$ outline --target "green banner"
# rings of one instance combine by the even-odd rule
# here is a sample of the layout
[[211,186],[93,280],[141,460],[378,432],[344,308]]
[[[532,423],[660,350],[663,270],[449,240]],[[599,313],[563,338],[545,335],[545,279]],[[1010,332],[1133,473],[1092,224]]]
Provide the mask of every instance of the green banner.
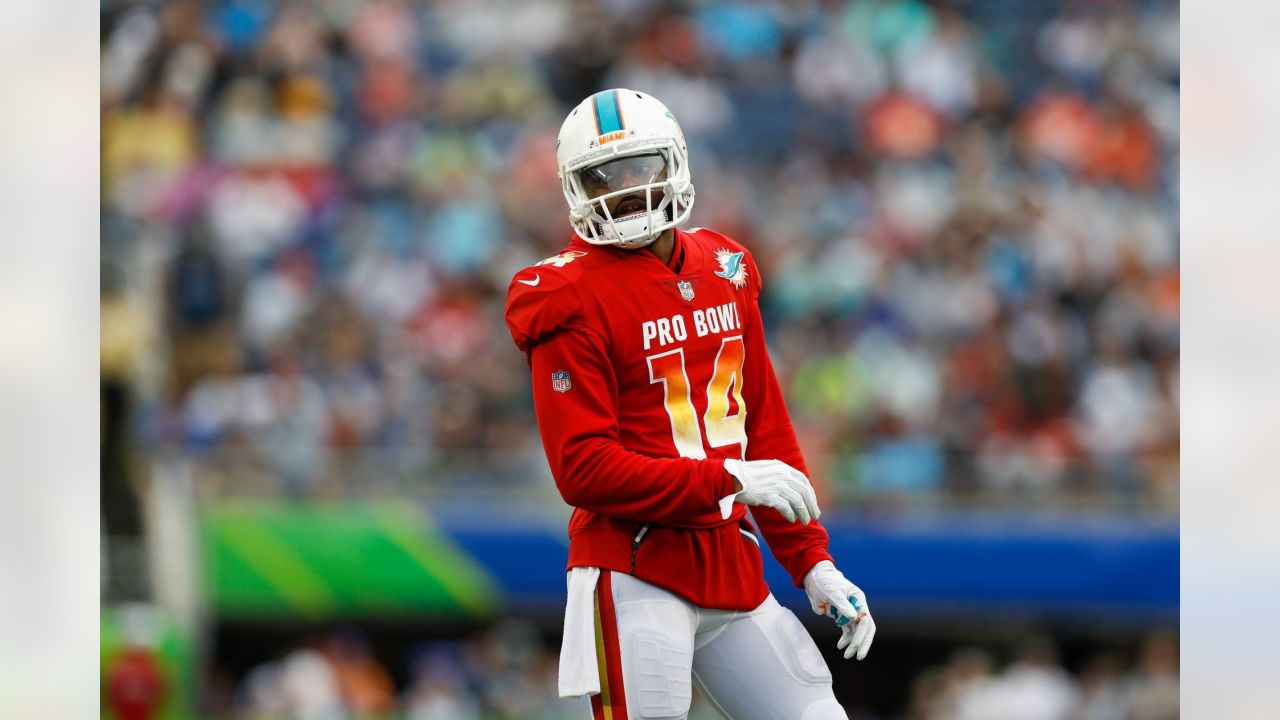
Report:
[[211,609],[220,616],[242,618],[286,616],[305,620],[436,615],[490,615],[495,585],[488,573],[433,527],[424,511],[409,502],[348,503],[289,503],[277,501],[225,501],[203,511],[202,536],[206,590]]

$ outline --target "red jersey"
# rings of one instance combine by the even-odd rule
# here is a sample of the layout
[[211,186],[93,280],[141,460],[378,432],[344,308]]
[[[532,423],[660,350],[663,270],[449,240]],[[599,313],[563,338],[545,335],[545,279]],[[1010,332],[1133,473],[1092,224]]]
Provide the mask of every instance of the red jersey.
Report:
[[[755,532],[739,502],[725,519],[718,501],[734,493],[734,478],[723,469],[723,459],[778,459],[808,474],[767,352],[758,305],[762,278],[749,252],[732,240],[708,229],[677,231],[671,262],[664,263],[650,252],[589,245],[576,238],[564,251],[516,274],[509,289],[505,318],[515,343],[526,355],[532,371],[534,400],[544,449],[561,495],[575,509],[569,524],[569,567],[589,566],[629,573],[708,609],[751,610],[768,596]],[[829,558],[827,533],[816,520],[807,526],[787,522],[775,509],[755,506],[752,513],[771,549],[799,587],[812,565]]]

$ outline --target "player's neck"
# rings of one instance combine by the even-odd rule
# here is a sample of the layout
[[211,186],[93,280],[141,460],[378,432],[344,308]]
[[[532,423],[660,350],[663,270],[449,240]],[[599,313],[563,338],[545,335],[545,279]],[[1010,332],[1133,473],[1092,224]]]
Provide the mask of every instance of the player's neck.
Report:
[[669,264],[675,247],[675,241],[674,228],[670,228],[665,231],[652,243],[645,248],[649,252],[653,254],[665,264]]

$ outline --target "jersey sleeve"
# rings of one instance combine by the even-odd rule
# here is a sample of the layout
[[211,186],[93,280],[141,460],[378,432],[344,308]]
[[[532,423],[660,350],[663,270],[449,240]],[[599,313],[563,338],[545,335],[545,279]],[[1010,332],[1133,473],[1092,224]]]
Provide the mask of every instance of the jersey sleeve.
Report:
[[557,332],[574,322],[582,322],[582,308],[570,281],[561,273],[548,271],[540,272],[536,266],[517,273],[510,282],[505,313],[505,319],[514,343],[522,351],[528,353],[531,347],[540,340]]
[[572,506],[620,519],[688,526],[712,524],[720,520],[719,499],[734,492],[734,481],[719,461],[682,458],[653,458],[627,450],[620,442],[616,407],[618,395],[615,377],[601,339],[585,325],[571,325],[533,345],[530,352],[535,406],[544,449],[555,481],[564,500]]
[[[745,426],[748,438],[746,460],[777,459],[809,475],[808,470],[801,452],[766,345],[758,304],[761,281],[759,271],[753,260],[749,259],[749,282],[754,296],[749,303],[744,333],[745,355],[748,364],[744,369],[744,399],[748,412]],[[805,526],[789,522],[775,509],[764,507],[753,507],[752,513],[772,552],[788,573],[797,587],[802,587],[805,575],[819,561],[832,559],[828,551],[829,536],[817,519]]]

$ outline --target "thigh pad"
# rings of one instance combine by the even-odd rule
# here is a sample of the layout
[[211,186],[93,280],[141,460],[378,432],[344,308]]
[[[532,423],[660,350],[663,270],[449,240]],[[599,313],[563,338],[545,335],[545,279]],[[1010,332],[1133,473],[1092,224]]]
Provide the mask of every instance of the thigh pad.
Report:
[[630,685],[627,689],[628,710],[631,716],[648,719],[685,717],[690,709],[692,694],[691,674],[692,654],[689,649],[680,647],[666,634],[648,629],[638,629],[630,634],[625,661],[630,667],[630,673],[624,671],[624,675],[629,675]]
[[799,681],[807,685],[831,684],[832,675],[814,641],[795,615],[770,597],[762,607],[753,612],[752,619],[765,636],[787,671]]

